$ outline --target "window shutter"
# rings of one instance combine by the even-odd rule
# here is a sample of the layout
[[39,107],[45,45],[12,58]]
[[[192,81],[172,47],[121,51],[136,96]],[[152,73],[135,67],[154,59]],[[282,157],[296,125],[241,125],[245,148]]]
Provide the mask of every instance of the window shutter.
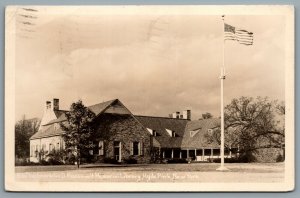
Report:
[[99,155],[104,155],[104,141],[99,141],[99,145],[98,143],[99,149]]
[[142,141],[141,144],[141,155],[144,155],[144,145]]
[[131,142],[130,145],[130,155],[133,155],[133,142]]

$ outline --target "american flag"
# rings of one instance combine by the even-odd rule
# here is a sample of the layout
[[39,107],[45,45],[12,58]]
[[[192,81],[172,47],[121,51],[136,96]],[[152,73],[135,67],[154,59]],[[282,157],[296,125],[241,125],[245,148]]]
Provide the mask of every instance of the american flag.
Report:
[[225,23],[224,30],[224,40],[234,40],[240,43],[240,44],[249,45],[253,45],[253,33],[251,32],[246,31],[248,30],[239,29],[233,26],[229,25]]

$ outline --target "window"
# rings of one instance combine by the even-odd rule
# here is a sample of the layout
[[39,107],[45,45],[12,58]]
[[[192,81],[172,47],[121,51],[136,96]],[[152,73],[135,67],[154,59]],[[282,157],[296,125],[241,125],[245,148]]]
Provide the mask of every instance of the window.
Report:
[[34,151],[34,156],[37,157],[38,155],[38,145],[36,145]]
[[30,154],[31,157],[34,156],[34,146],[32,144],[31,149],[31,156]]
[[60,150],[60,143],[57,143],[56,145],[56,149],[57,151]]
[[172,137],[176,137],[176,134],[173,130],[172,133]]
[[49,145],[49,152],[53,151],[54,149],[54,145],[50,144]]
[[178,137],[178,136],[175,131],[168,129],[166,129],[166,130],[171,137]]
[[144,150],[142,142],[132,142],[131,147],[131,155],[143,155],[143,148]]
[[99,147],[99,155],[104,155],[104,141],[99,141],[98,145]]
[[139,149],[140,145],[139,142],[133,142],[133,155],[139,155],[139,151],[140,147]]
[[46,149],[46,145],[44,144],[42,144],[42,150],[45,151]]

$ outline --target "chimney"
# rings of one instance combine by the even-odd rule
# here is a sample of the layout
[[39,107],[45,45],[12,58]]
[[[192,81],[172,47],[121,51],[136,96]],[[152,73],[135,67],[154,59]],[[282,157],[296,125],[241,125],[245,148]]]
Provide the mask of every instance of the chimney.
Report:
[[182,114],[183,114],[183,119],[191,120],[191,110],[184,110]]
[[172,114],[172,118],[176,118],[176,112],[175,112],[173,113]]
[[59,99],[55,98],[53,100],[53,110],[59,110]]
[[46,110],[51,109],[51,101],[46,101]]

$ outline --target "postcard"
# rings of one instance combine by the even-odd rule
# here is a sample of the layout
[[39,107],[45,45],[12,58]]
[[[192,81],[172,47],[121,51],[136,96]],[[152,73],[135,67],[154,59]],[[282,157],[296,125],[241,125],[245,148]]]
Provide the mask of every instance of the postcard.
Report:
[[197,5],[93,6],[20,6],[7,6],[5,18],[5,190],[12,191],[115,192],[191,192],[218,191],[292,191],[295,185],[294,74],[294,7],[286,5],[206,6]]

